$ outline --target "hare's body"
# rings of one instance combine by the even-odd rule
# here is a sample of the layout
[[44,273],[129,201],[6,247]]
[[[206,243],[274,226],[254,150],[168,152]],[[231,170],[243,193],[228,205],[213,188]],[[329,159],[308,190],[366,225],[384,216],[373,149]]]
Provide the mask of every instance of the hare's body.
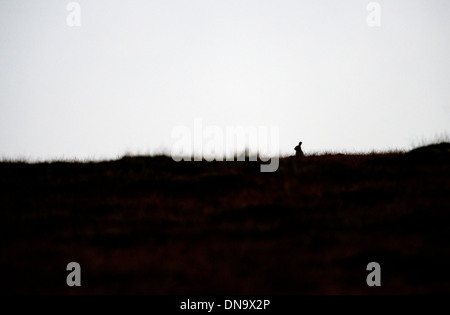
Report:
[[294,148],[296,152],[296,156],[299,157],[304,157],[304,154],[301,148],[302,142],[298,142],[300,143]]

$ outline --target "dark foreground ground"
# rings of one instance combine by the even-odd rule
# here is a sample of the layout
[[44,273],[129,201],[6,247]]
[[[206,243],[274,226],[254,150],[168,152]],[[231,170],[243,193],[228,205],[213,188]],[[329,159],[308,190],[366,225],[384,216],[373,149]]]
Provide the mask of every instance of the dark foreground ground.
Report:
[[[307,294],[450,293],[450,161],[448,144],[403,154],[333,155],[310,156],[303,160],[287,158],[281,160],[279,170],[274,173],[259,173],[259,162],[174,162],[170,157],[127,157],[117,161],[96,163],[0,163],[1,275],[0,285],[3,293],[60,293],[229,294]],[[73,260],[81,264],[82,287],[72,289],[66,285],[66,265]],[[371,288],[366,285],[366,265],[373,260],[381,265],[381,287]]]

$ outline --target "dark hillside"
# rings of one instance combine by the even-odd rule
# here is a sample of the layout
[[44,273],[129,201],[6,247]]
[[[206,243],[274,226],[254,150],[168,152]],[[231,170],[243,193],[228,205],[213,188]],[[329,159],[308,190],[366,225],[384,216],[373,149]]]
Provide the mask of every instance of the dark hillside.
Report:
[[[0,216],[2,239],[0,264],[3,272],[2,289],[3,293],[142,293],[146,294],[219,293],[245,294],[362,293],[450,293],[450,280],[448,268],[450,264],[450,164],[448,143],[400,154],[334,155],[311,156],[300,160],[293,157],[281,159],[278,171],[271,173],[259,173],[259,162],[175,162],[169,157],[127,157],[117,161],[92,163],[0,163]],[[66,265],[72,261],[80,263],[82,270],[82,287],[72,289],[66,285]],[[366,285],[366,265],[373,261],[380,263],[382,271],[382,286],[377,289]]]

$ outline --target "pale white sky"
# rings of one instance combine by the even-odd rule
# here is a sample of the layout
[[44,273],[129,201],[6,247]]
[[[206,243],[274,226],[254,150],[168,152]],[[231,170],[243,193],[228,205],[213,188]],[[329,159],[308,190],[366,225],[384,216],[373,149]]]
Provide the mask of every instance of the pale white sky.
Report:
[[419,139],[450,132],[450,0],[400,0],[378,1],[381,7],[381,27],[369,27],[366,22],[368,1],[356,0],[200,0],[120,0],[81,0],[81,27],[69,27],[66,22],[68,0],[0,0],[0,156],[14,158],[48,159],[53,158],[115,158],[126,153],[152,153],[170,149],[173,142],[171,135],[173,128],[182,125],[192,128],[196,117],[202,119],[204,125],[231,126],[279,126],[281,151],[294,153],[293,147],[301,140],[305,151],[330,150],[359,151],[363,150],[406,149]]

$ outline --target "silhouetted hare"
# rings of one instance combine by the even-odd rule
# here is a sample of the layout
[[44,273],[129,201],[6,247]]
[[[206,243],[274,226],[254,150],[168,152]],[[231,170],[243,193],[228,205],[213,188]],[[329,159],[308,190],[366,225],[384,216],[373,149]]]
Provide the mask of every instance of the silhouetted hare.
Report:
[[298,142],[300,143],[294,148],[296,152],[296,157],[304,157],[304,154],[301,148],[302,142]]

